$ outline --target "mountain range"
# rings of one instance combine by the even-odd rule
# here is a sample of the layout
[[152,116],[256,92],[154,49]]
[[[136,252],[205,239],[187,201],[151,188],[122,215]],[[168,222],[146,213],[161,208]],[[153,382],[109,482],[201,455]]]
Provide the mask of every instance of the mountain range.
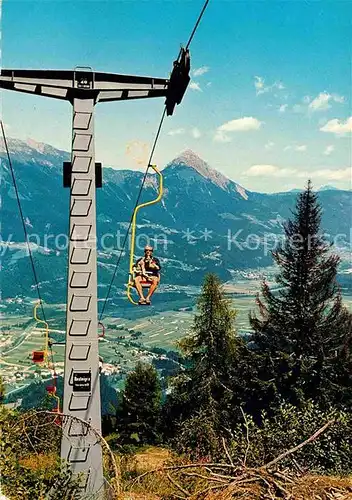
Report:
[[[273,264],[269,249],[283,233],[283,224],[294,208],[297,192],[270,194],[251,192],[212,168],[192,151],[186,150],[163,168],[164,196],[160,203],[142,211],[138,219],[138,233],[139,253],[148,241],[152,242],[162,265],[163,282],[172,285],[200,284],[206,272],[214,271],[224,280],[230,279],[236,271],[263,267]],[[67,270],[65,240],[68,229],[69,190],[62,187],[62,163],[70,158],[68,153],[40,143],[9,138],[8,142],[24,215],[39,278],[49,301],[64,302]],[[97,190],[98,264],[99,293],[104,296],[110,281],[123,239],[143,176],[142,172],[103,168],[103,188]],[[3,297],[34,294],[33,280],[24,242],[23,230],[4,146],[0,146],[2,177],[1,189],[2,283]],[[339,242],[349,239],[351,216],[351,193],[328,186],[318,194],[323,210],[323,228],[331,240],[339,233]],[[128,256],[124,254],[116,276],[114,288],[118,294],[126,280]],[[146,180],[142,197],[143,201],[154,198],[157,190],[157,177],[151,173]],[[344,259],[350,249],[341,252]]]

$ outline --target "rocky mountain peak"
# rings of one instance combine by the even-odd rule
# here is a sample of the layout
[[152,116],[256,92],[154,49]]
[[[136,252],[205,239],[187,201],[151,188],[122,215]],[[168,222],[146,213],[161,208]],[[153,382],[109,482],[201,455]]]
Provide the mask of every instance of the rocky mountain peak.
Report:
[[[49,166],[62,166],[62,159],[69,159],[69,153],[58,149],[50,145],[36,141],[30,138],[25,141],[20,139],[8,137],[7,142],[8,148],[12,159],[27,164],[37,163],[37,164]],[[0,138],[0,156],[6,157],[6,151],[4,142],[2,138]]]
[[198,155],[194,151],[187,149],[168,164],[167,167],[185,166],[194,169],[199,174],[212,182],[224,190],[230,190],[230,186],[235,189],[241,197],[247,200],[248,196],[244,188],[238,184],[232,181],[218,171],[210,167],[208,163],[206,162]]
[[168,166],[173,166],[180,165],[188,167],[193,169],[205,178],[208,179],[222,188],[226,189],[228,185],[232,182],[226,177],[222,174],[209,166],[204,160],[193,151],[189,149],[187,149],[168,164]]

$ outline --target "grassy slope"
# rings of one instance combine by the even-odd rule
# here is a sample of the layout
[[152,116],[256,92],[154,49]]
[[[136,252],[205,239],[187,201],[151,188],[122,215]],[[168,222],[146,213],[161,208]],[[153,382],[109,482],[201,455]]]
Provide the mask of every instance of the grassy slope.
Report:
[[[347,500],[352,499],[352,477],[344,478],[307,474],[297,478],[294,482],[287,482],[285,489],[292,500]],[[168,498],[183,498],[180,490],[171,483],[166,471],[160,471],[155,473],[144,476],[140,481],[136,482],[131,486],[131,482],[125,482],[124,487],[125,491],[120,498],[124,500],[160,500]],[[229,500],[233,498],[241,498],[249,500],[260,500],[265,497],[274,500],[284,497],[275,496],[272,492],[272,496],[267,496],[266,484],[250,483],[242,486],[239,491],[230,486],[220,492],[210,491],[202,496],[192,497],[201,500]],[[166,448],[150,447],[137,453],[134,460],[130,462],[130,471],[132,475],[137,476],[155,469],[160,469],[172,459],[170,452]],[[181,483],[179,475],[177,479],[179,485],[186,490],[191,490],[195,483],[194,477],[184,476]],[[205,472],[200,470],[201,475]]]

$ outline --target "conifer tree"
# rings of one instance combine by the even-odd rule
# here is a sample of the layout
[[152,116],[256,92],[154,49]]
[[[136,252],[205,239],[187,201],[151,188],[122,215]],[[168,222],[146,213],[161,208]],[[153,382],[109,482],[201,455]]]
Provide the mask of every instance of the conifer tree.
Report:
[[188,374],[192,380],[193,397],[196,408],[206,409],[210,412],[214,412],[216,404],[221,398],[220,397],[228,388],[228,380],[229,368],[232,364],[236,349],[236,343],[241,341],[236,337],[234,328],[235,312],[231,307],[230,301],[225,298],[221,283],[218,277],[213,274],[208,274],[205,279],[201,295],[198,300],[198,313],[195,317],[192,332],[180,344],[191,364]]
[[308,396],[328,404],[333,401],[346,402],[349,398],[351,378],[348,374],[351,367],[351,316],[343,305],[340,291],[336,279],[340,258],[332,252],[331,245],[324,240],[321,231],[321,221],[322,209],[309,181],[306,189],[298,197],[292,220],[288,221],[284,227],[285,241],[272,253],[279,270],[276,280],[279,288],[272,290],[265,281],[262,286],[262,297],[256,298],[260,315],[250,314],[250,322],[254,331],[253,340],[259,352],[266,356],[266,364],[269,360],[273,371],[268,371],[268,377],[274,377],[279,395],[296,403]]
[[161,401],[161,387],[157,372],[153,366],[149,364],[139,362],[133,372],[129,373],[126,379],[126,383],[125,388],[122,394],[121,405],[117,413],[117,428],[122,436],[122,441],[126,443],[143,444],[152,444],[156,442],[158,437],[158,423],[160,415]]
[[[188,365],[185,371],[173,380],[172,389],[164,409],[164,420],[176,422],[179,428],[184,430],[185,445],[194,442],[200,442],[212,444],[214,435],[220,437],[229,424],[231,410],[230,405],[232,396],[231,381],[231,367],[236,361],[239,350],[245,346],[241,338],[237,337],[234,326],[235,312],[231,307],[230,301],[226,299],[221,283],[217,276],[210,274],[206,276],[198,302],[198,313],[195,317],[193,328],[189,335],[180,342],[180,346],[186,357]],[[178,432],[169,425],[167,431]],[[209,440],[201,434],[207,433]],[[203,452],[211,452],[211,450],[203,450]],[[182,435],[182,430],[178,436]]]

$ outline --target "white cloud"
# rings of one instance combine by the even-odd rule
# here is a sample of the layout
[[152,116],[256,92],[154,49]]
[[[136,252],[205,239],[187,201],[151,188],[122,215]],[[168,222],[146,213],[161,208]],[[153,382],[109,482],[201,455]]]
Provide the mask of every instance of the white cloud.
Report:
[[284,113],[286,110],[288,106],[288,104],[284,104],[279,107],[279,111],[280,113]]
[[294,175],[296,178],[309,179],[307,178],[316,179],[320,179],[326,181],[342,181],[351,179],[351,167],[336,169],[322,169],[314,171],[311,170],[307,171],[301,171],[296,168],[283,168],[272,165],[264,165],[252,165],[245,173],[246,175],[252,177],[258,177],[262,176],[267,177],[286,177]]
[[321,110],[325,110],[329,108],[330,108],[329,100],[331,99],[331,96],[325,92],[321,93],[314,99],[309,103],[308,108],[314,111]]
[[342,135],[349,132],[352,132],[352,116],[351,116],[344,122],[337,119],[333,119],[327,122],[324,126],[319,129],[321,130],[319,131],[332,133],[336,135]]
[[244,118],[235,119],[227,122],[220,126],[217,130],[228,132],[234,132],[243,131],[256,130],[260,129],[263,122],[261,122],[257,119],[252,117],[242,117]]
[[[168,132],[167,134],[171,136],[183,135],[186,133],[186,129],[182,128],[176,128],[178,129],[173,129]],[[196,139],[200,138],[202,135],[201,131],[196,127],[194,127],[191,131],[190,129],[190,134]]]
[[323,169],[311,172],[305,172],[303,176],[303,174],[298,175],[301,177],[307,177],[311,176],[313,178],[320,178],[325,180],[334,181],[351,180],[351,166],[343,169]]
[[189,86],[190,89],[195,90],[201,92],[202,92],[202,90],[199,84],[200,83],[194,82],[196,81],[191,81],[190,85]]
[[212,86],[212,82],[210,81],[208,82],[207,82],[206,86],[208,87]]
[[168,135],[173,136],[177,135],[181,135],[185,133],[185,129],[183,128],[179,128],[177,129],[173,129],[168,132]]
[[192,71],[193,76],[197,77],[200,76],[204,75],[205,73],[209,72],[210,68],[207,66],[203,66],[201,67],[196,69]]
[[344,97],[336,94],[330,94],[325,91],[323,92],[322,92],[310,102],[309,101],[305,101],[305,102],[309,102],[309,107],[308,105],[309,110],[314,111],[322,111],[331,108],[331,102],[343,103],[344,101]]
[[345,98],[337,94],[331,94],[324,91],[320,93],[314,98],[307,95],[302,98],[301,103],[293,105],[292,110],[296,113],[306,113],[308,109],[308,111],[312,112],[316,112],[325,111],[331,108],[331,102],[341,103],[345,102]]
[[266,144],[265,145],[265,149],[269,150],[272,149],[275,144],[275,143],[270,141]]
[[243,132],[255,130],[259,130],[263,122],[262,122],[255,118],[251,117],[244,117],[239,119],[235,119],[227,122],[217,128],[214,138],[215,141],[222,142],[229,142],[230,138],[228,137],[228,133],[239,132]]
[[263,164],[261,165],[254,165],[249,168],[246,172],[248,176],[273,175],[278,169],[279,168],[272,165],[267,165]]
[[191,132],[192,136],[196,139],[199,139],[201,136],[202,135],[200,131],[197,127],[194,127]]
[[324,151],[323,154],[327,156],[331,155],[331,154],[334,150],[335,149],[333,145],[328,145]]
[[273,84],[265,86],[265,80],[264,78],[259,76],[255,76],[254,86],[255,86],[257,96],[261,94],[273,91],[275,89],[281,90],[285,89],[284,85],[280,82],[274,82]]
[[273,165],[260,164],[258,165],[254,165],[249,168],[246,172],[247,175],[253,177],[263,176],[274,177],[282,177],[290,175],[296,172],[296,169],[284,168],[280,168]]

